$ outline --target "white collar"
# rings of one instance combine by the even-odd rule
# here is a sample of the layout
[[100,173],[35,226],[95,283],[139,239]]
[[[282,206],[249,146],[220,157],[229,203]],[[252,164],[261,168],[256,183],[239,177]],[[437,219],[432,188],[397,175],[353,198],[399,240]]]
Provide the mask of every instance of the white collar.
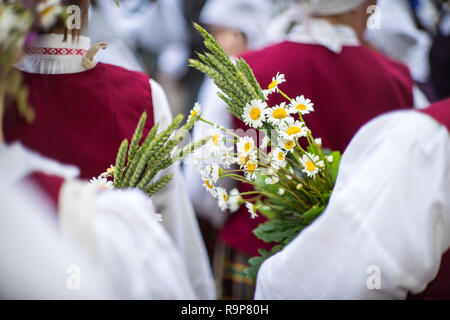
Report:
[[307,18],[304,23],[295,26],[290,33],[286,36],[286,40],[300,43],[317,44],[325,47],[335,53],[339,54],[344,46],[359,46],[360,43],[353,29],[344,25],[334,25],[323,19],[317,18]]
[[[85,69],[82,65],[82,55],[67,54],[65,55],[47,53],[45,54],[28,54],[26,53],[16,65],[16,68],[29,73],[50,74],[76,73],[85,71]],[[57,34],[47,34],[39,36],[33,44],[33,48],[43,48],[56,49],[60,48],[67,49],[76,49],[85,50],[89,49],[91,42],[88,37],[81,36],[77,39],[73,39],[69,34],[67,40],[63,42],[63,35]]]

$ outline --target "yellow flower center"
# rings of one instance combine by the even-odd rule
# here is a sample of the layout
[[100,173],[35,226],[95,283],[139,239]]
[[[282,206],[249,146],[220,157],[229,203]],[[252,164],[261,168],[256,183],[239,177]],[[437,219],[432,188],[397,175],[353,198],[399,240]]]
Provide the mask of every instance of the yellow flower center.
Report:
[[294,144],[294,142],[292,141],[287,141],[285,144],[285,148],[288,149],[288,150],[293,148]]
[[228,198],[226,194],[223,194],[223,200],[226,202]]
[[303,104],[298,104],[296,107],[297,110],[304,111],[307,109],[307,106]]
[[286,110],[283,108],[278,108],[273,111],[273,117],[277,119],[282,119],[286,118],[287,114]]
[[247,170],[249,173],[253,173],[254,172],[256,168],[256,164],[251,162],[247,164]]
[[50,6],[46,8],[42,11],[41,16],[43,17],[50,13],[51,13],[51,12],[53,8],[53,6]]
[[253,108],[250,112],[250,116],[252,120],[258,120],[260,116],[261,112],[260,109],[255,107],[256,108]]
[[316,169],[316,167],[314,163],[310,161],[309,161],[305,163],[307,171],[312,172]]
[[297,134],[301,132],[301,129],[299,127],[295,126],[293,127],[291,127],[285,132],[289,135],[293,135]]
[[239,157],[239,164],[241,165],[245,165],[249,160],[249,156],[245,156],[241,155]]
[[216,147],[217,145],[218,147],[219,143],[220,134],[217,134],[213,135],[213,139],[212,137],[213,143]]
[[284,154],[281,152],[279,152],[278,156],[278,160],[280,160],[280,161],[284,160]]
[[252,148],[253,146],[251,142],[247,142],[244,146],[244,150],[245,152],[249,152]]
[[276,87],[277,85],[277,81],[275,80],[273,80],[268,87],[269,91],[270,90]]
[[198,111],[194,109],[191,114],[190,119],[191,119],[196,116],[197,112]]
[[205,180],[205,182],[206,186],[210,189],[213,189],[213,184],[211,184],[210,180]]

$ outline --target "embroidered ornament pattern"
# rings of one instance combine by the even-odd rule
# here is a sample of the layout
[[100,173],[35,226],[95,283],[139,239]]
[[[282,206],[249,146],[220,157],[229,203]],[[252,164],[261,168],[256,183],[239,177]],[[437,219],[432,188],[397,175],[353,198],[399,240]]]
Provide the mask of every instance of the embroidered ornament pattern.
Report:
[[47,55],[83,55],[85,54],[87,50],[83,49],[63,48],[55,48],[35,47],[25,48],[25,52],[26,54]]

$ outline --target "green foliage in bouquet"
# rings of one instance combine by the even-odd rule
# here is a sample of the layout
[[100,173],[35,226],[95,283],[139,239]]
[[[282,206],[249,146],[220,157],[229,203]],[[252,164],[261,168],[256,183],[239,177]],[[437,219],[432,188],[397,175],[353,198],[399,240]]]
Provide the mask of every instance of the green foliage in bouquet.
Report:
[[166,129],[159,133],[157,133],[159,125],[158,123],[151,129],[141,145],[140,146],[147,117],[145,111],[141,117],[133,136],[130,145],[127,139],[123,140],[120,146],[117,154],[115,167],[100,176],[105,178],[109,175],[113,175],[113,180],[114,188],[118,189],[123,188],[138,188],[144,191],[151,197],[167,185],[172,180],[172,174],[165,175],[155,180],[156,176],[163,170],[167,168],[177,161],[187,156],[205,144],[210,138],[209,136],[193,142],[178,150],[174,150],[183,140],[186,135],[200,117],[200,114],[192,116],[184,125],[180,127],[184,117],[181,115],[176,116],[172,122]]
[[[236,148],[234,165],[239,166],[240,170],[225,170],[214,164],[201,171],[205,187],[212,195],[218,198],[219,206],[223,209],[237,210],[236,204],[245,204],[252,218],[257,217],[257,212],[268,218],[267,222],[259,225],[253,232],[260,239],[268,243],[277,243],[270,251],[259,249],[260,256],[251,258],[249,262],[251,266],[247,271],[247,275],[255,278],[260,266],[265,260],[288,244],[323,212],[327,205],[336,180],[341,154],[323,149],[321,138],[315,140],[302,117],[314,111],[313,103],[302,95],[292,99],[280,89],[280,85],[286,81],[284,75],[278,73],[266,90],[261,88],[248,64],[241,58],[234,63],[206,30],[195,23],[196,28],[202,36],[208,52],[198,54],[199,60],[190,60],[190,65],[212,78],[219,89],[218,96],[227,103],[230,112],[248,125],[264,133],[265,141],[259,147],[251,137],[240,137],[222,128],[225,133],[233,136]],[[219,179],[230,178],[253,185],[254,191],[242,193],[230,192],[230,194],[215,185]],[[268,97],[272,94],[281,94],[287,101],[275,106],[267,106]],[[225,137],[218,135],[212,138],[216,141],[231,141]],[[219,157],[229,153],[224,146],[222,151],[214,151]],[[265,147],[270,145],[271,151],[266,153]],[[240,171],[242,175],[235,173]]]
[[9,102],[16,102],[19,113],[29,122],[33,121],[34,117],[34,113],[28,102],[28,89],[23,84],[21,72],[17,69],[13,67],[22,53],[24,40],[33,23],[34,17],[34,11],[27,8],[20,2],[0,3],[0,20],[1,18],[0,36],[0,116],[2,116],[7,96]]

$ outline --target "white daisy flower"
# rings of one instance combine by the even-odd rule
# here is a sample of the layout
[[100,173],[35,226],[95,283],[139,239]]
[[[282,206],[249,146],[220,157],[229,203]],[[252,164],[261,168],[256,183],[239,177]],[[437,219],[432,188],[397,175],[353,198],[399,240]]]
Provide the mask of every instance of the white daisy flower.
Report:
[[39,15],[40,22],[44,29],[47,29],[53,26],[62,12],[63,8],[61,5],[60,0],[43,0],[35,7]]
[[303,115],[314,111],[313,104],[310,99],[307,99],[302,95],[292,100],[289,106],[289,112],[292,114],[296,114],[299,112]]
[[238,211],[241,205],[242,200],[243,200],[238,189],[236,188],[235,188],[231,190],[229,196],[229,208],[232,213]]
[[277,75],[276,76],[272,78],[272,82],[269,85],[267,90],[263,90],[263,92],[266,98],[267,98],[267,96],[274,92],[278,91],[278,86],[282,83],[286,82],[284,74],[277,73]]
[[208,142],[206,146],[207,151],[209,151],[209,152],[213,158],[218,157],[222,157],[222,155],[226,152],[225,137],[219,129],[215,128],[209,130],[207,135],[211,136],[211,138]]
[[258,217],[258,213],[257,215],[255,208],[253,204],[249,202],[246,202],[245,205],[247,208],[251,216],[251,219],[254,219]]
[[211,172],[211,177],[214,183],[216,183],[219,179],[221,175],[221,169],[219,165],[215,164],[214,164],[210,167],[212,167]]
[[280,139],[279,143],[279,147],[287,152],[293,152],[295,145],[295,140],[291,139]]
[[191,110],[189,115],[188,120],[190,120],[194,117],[202,113],[201,108],[201,104],[198,102],[197,101],[194,105],[193,109]]
[[256,161],[250,160],[243,166],[240,167],[244,169],[245,176],[247,180],[251,181],[255,179],[256,177],[256,169],[258,168],[258,164]]
[[212,179],[208,176],[202,176],[203,184],[203,185],[208,192],[215,198],[217,197],[217,191],[214,185],[214,183]]
[[224,211],[228,209],[228,194],[224,188],[220,187],[218,187],[217,190],[217,194],[218,204],[221,210]]
[[333,159],[334,160],[332,155],[331,155],[327,157],[327,162],[329,163],[333,163]]
[[232,148],[226,148],[225,147],[224,152],[222,155],[222,162],[223,167],[227,169],[231,167],[232,165],[236,163],[235,158],[233,155]]
[[283,196],[284,195],[286,191],[282,188],[279,188],[278,190],[278,194],[281,196]]
[[237,144],[237,150],[239,155],[247,156],[255,151],[256,151],[254,140],[250,137],[245,136],[245,137],[239,139],[238,143]]
[[95,177],[90,180],[90,184],[99,187],[100,189],[111,190],[114,188],[114,185],[112,181],[109,181],[105,178],[101,176],[97,177],[99,178],[95,178]]
[[113,177],[116,170],[116,167],[112,165],[110,165],[110,167],[104,172],[99,176],[103,178]]
[[255,128],[259,128],[263,126],[263,121],[265,121],[266,115],[265,111],[267,107],[267,103],[263,101],[259,100],[253,100],[245,106],[243,110],[243,114],[242,115],[244,123],[245,123],[251,127]]
[[277,176],[268,176],[270,177],[266,177],[265,182],[266,184],[270,185],[275,184],[279,182],[279,177]]
[[319,156],[310,153],[306,153],[300,160],[300,161],[304,167],[302,171],[308,175],[310,177],[315,177],[315,176],[319,171],[321,161],[323,165],[323,161],[320,160]]
[[280,125],[281,123],[285,121],[289,121],[291,118],[288,111],[287,106],[285,102],[284,102],[279,105],[271,108],[266,109],[267,119],[268,122],[276,126]]
[[283,123],[279,126],[280,133],[283,138],[288,140],[291,139],[296,138],[303,137],[307,136],[308,130],[305,125],[304,122],[301,122],[297,120],[294,121],[290,120],[292,121],[287,121]]
[[322,147],[322,139],[321,138],[318,138],[314,139],[316,145],[320,147],[321,145]]
[[206,165],[208,166],[205,166],[203,170],[200,170],[200,174],[204,177],[209,177],[212,171],[212,166],[210,165]]
[[23,30],[26,24],[21,21],[19,16],[15,12],[10,5],[0,4],[0,45],[4,42],[8,42],[8,38],[12,30],[16,29]]
[[287,163],[286,158],[286,154],[283,150],[279,148],[275,148],[272,152],[272,160],[271,165],[275,167],[276,168],[282,167],[282,168],[286,167]]

